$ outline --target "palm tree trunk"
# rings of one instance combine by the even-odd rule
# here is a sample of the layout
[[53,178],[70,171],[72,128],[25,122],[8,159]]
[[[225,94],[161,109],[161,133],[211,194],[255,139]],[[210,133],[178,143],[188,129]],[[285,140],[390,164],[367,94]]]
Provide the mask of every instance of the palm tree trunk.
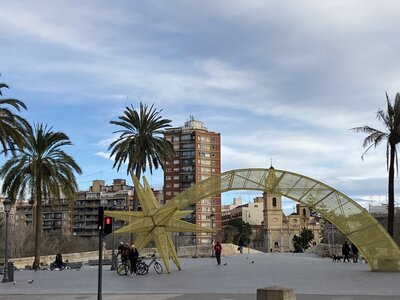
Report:
[[[136,189],[134,189],[133,202],[133,209],[134,211],[138,211],[139,203],[138,196],[136,192]],[[141,170],[141,164],[138,163],[135,171],[135,175],[140,182]]]
[[[133,201],[133,211],[138,211],[138,201],[139,203],[138,196],[136,190],[136,188],[134,188]],[[138,163],[137,169],[136,167],[135,175],[138,179],[140,182],[141,171],[141,167]],[[131,243],[132,244],[133,244],[134,238],[134,233],[131,233],[130,237]],[[131,177],[133,173],[131,169],[131,172],[130,170],[131,175]]]
[[41,181],[40,179],[36,181],[36,214],[35,219],[36,217],[35,230],[35,242],[34,257],[33,268],[36,269],[40,267],[40,253],[41,239],[42,217],[42,194],[41,187],[40,185]]
[[390,157],[389,167],[388,188],[388,217],[387,230],[390,236],[393,237],[394,217],[394,179],[395,149],[396,145],[394,145],[390,144]]

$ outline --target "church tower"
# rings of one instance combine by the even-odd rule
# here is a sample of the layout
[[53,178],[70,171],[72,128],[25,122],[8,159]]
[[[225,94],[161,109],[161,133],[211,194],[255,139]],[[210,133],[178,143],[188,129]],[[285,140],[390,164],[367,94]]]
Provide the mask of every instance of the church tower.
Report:
[[263,227],[265,246],[265,251],[268,252],[281,251],[282,243],[282,232],[283,224],[284,220],[282,206],[282,197],[279,191],[279,180],[276,176],[272,164],[269,170],[268,175],[265,181],[266,190],[263,194],[264,207],[263,214],[264,219],[263,223]]

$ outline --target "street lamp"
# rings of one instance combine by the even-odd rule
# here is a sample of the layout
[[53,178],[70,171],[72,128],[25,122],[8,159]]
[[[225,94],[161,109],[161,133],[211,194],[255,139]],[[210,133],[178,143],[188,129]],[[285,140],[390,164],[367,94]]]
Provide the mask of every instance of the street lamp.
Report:
[[8,219],[9,213],[11,210],[11,200],[7,199],[5,199],[3,203],[4,207],[5,214],[6,218],[5,223],[5,253],[4,272],[4,276],[2,282],[9,282],[8,271]]
[[[212,253],[212,257],[214,257],[214,232],[212,232],[211,235],[211,241]],[[214,225],[215,215],[212,211],[210,215],[211,223],[211,230],[213,230]]]
[[[114,226],[115,226],[114,222],[114,218],[112,218],[112,229],[113,227],[112,236],[112,251],[111,266],[110,270],[112,271],[116,270],[117,266],[117,262],[115,254],[115,247]],[[116,203],[117,202],[113,201],[112,210],[116,210]]]

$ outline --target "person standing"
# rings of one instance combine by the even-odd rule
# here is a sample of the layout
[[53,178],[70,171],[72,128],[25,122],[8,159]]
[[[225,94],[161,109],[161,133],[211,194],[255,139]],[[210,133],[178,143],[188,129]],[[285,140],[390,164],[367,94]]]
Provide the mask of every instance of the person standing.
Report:
[[130,249],[129,253],[130,269],[131,276],[136,276],[137,270],[137,262],[139,257],[139,253],[137,249],[134,244],[132,244]]
[[118,251],[116,255],[117,259],[120,254],[121,257],[121,262],[122,260],[122,255],[124,248],[125,247],[123,242],[121,241],[119,246],[118,247]]
[[346,240],[342,247],[342,252],[343,258],[344,256],[343,262],[346,262],[346,258],[348,262],[350,262],[349,257],[350,250],[350,246],[348,244]]
[[219,265],[221,264],[221,257],[222,247],[220,243],[218,242],[217,241],[214,247],[214,251],[216,258],[218,266]]
[[358,256],[359,251],[355,244],[353,242],[351,245],[351,250],[353,254],[353,262],[356,263],[358,262]]
[[122,247],[121,258],[122,263],[124,263],[128,262],[129,258],[130,249],[130,245],[128,243],[124,243],[126,244]]

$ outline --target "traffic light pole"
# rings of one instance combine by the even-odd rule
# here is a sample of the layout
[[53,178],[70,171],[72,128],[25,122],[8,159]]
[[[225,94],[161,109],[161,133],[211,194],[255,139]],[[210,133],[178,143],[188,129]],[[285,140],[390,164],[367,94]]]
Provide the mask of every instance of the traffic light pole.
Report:
[[104,209],[103,207],[99,207],[98,212],[98,221],[99,241],[99,257],[98,262],[99,260],[98,269],[98,291],[97,300],[102,300],[102,251],[102,241],[103,229]]

